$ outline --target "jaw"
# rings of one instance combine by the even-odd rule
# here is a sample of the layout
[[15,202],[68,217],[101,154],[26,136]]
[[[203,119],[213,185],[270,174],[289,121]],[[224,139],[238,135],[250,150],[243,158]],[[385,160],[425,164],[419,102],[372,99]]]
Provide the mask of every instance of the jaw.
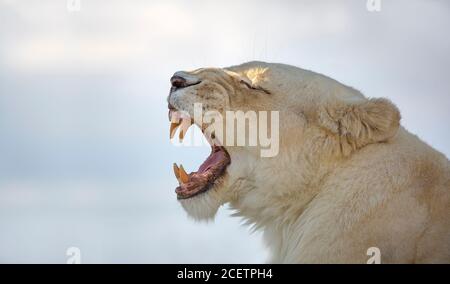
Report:
[[238,147],[229,147],[228,151],[233,162],[228,166],[225,174],[217,182],[212,188],[205,192],[199,194],[187,199],[178,199],[178,200],[189,217],[197,221],[212,221],[217,213],[219,208],[223,205],[239,198],[240,195],[245,193],[248,183],[248,176],[251,175],[249,165],[252,160],[247,153]]
[[[223,166],[222,170],[216,171],[218,176],[213,175],[210,183],[207,179],[203,179],[203,175],[201,172],[203,165],[208,162],[208,159],[214,159],[214,148],[213,153],[199,169],[199,171],[190,174],[190,182],[186,183],[187,184],[181,183],[176,190],[178,200],[188,215],[190,217],[198,221],[209,221],[213,220],[220,206],[227,202],[227,197],[226,199],[227,192],[225,184],[226,184],[228,174],[227,174],[226,170],[229,164],[230,158],[228,157],[227,163],[222,165],[220,162],[219,165]],[[195,191],[192,193],[188,190],[192,183]],[[199,174],[202,178],[200,181],[196,180]],[[200,186],[200,190],[196,189]]]
[[187,199],[178,199],[178,200],[188,215],[188,216],[197,221],[212,221],[221,205],[227,203],[221,193],[223,189],[218,187],[220,186],[216,186],[207,191]]

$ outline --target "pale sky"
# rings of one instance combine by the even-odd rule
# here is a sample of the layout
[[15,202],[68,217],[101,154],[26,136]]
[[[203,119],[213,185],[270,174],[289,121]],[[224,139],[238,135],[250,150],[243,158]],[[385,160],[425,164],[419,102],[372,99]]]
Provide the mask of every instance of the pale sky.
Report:
[[450,152],[448,124],[450,120],[450,60],[449,49],[450,4],[447,0],[437,1],[381,0],[381,12],[368,12],[365,0],[343,1],[141,1],[81,0],[80,11],[68,11],[66,0],[26,1],[0,0],[0,232],[0,263],[47,262],[64,263],[66,248],[73,246],[81,248],[82,262],[211,263],[265,262],[267,255],[259,234],[252,234],[224,207],[213,224],[198,224],[189,219],[176,201],[174,190],[176,182],[171,170],[172,162],[183,163],[187,169],[194,170],[208,154],[208,148],[175,147],[169,142],[166,99],[169,89],[169,78],[175,71],[209,66],[224,67],[252,60],[286,63],[325,74],[359,90],[369,97],[388,97],[400,108],[405,127],[448,156]]

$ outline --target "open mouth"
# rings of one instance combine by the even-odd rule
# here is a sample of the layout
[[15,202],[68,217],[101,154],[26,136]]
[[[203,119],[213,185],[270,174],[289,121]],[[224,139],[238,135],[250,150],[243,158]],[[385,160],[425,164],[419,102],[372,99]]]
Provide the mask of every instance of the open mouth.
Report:
[[[230,156],[224,147],[214,142],[208,137],[205,134],[203,126],[199,126],[211,146],[211,153],[201,165],[196,172],[187,173],[181,164],[180,166],[174,163],[173,168],[174,172],[179,184],[175,191],[178,199],[187,199],[202,193],[206,192],[221,182],[221,177],[224,176],[226,168],[231,162]],[[183,116],[172,106],[169,103],[169,120],[171,121],[170,132],[170,138],[173,138],[176,131],[181,126],[179,137],[182,140],[189,127],[193,124],[193,120],[189,117]]]

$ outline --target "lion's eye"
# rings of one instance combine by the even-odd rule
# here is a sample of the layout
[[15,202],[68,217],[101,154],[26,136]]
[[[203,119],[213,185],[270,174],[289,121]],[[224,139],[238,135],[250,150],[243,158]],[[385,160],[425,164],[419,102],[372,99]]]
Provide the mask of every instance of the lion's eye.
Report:
[[265,89],[260,87],[256,87],[252,85],[248,82],[244,80],[241,80],[240,83],[245,85],[247,88],[258,91],[261,91],[267,94],[271,94],[270,93],[269,91]]
[[241,80],[240,83],[245,85],[246,87],[250,89],[254,89],[254,87],[248,82],[244,80]]

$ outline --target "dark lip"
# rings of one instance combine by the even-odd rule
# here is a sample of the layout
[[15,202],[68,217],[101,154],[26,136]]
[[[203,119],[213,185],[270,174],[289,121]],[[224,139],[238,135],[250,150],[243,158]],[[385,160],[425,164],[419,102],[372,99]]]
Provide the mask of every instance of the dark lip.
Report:
[[209,183],[204,187],[198,191],[190,195],[185,196],[178,194],[177,195],[177,199],[180,200],[184,200],[192,198],[199,195],[203,193],[205,193],[212,189],[214,186],[218,184],[216,181],[220,180],[223,175],[224,175],[226,169],[225,167],[222,171],[222,172],[218,178],[216,178],[214,182]]
[[184,200],[189,199],[196,196],[206,192],[213,188],[217,183],[215,182],[218,180],[224,175],[226,168],[227,167],[225,167],[214,181],[210,182],[201,189],[190,195],[182,195],[177,193],[177,199],[180,200]]

